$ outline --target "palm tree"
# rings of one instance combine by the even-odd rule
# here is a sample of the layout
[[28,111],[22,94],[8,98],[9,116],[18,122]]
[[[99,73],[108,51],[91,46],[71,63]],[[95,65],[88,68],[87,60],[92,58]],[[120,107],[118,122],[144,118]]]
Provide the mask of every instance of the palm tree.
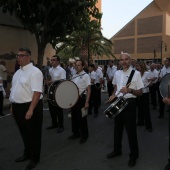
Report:
[[71,58],[80,57],[84,59],[88,60],[88,64],[90,59],[91,60],[92,60],[92,56],[101,56],[113,57],[115,58],[114,54],[113,56],[112,47],[113,45],[111,41],[104,37],[103,36],[100,29],[91,29],[90,31],[86,30],[82,30],[74,31],[69,35],[68,34],[62,42],[60,41],[56,46],[57,53],[63,58]]

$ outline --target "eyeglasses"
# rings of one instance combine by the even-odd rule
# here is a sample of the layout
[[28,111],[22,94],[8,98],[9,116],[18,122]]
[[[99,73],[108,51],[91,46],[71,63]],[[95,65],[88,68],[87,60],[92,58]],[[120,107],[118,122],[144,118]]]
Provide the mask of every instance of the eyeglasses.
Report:
[[51,59],[51,61],[57,61],[57,59]]
[[29,56],[30,55],[18,54],[15,56],[20,58],[21,56],[21,58],[25,56]]

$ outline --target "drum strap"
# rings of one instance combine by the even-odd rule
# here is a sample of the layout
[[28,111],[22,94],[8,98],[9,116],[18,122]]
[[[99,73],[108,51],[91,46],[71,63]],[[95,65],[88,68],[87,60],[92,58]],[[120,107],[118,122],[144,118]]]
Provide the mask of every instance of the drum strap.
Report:
[[74,78],[80,77],[88,73],[84,73],[82,74],[72,78],[71,80],[76,79]]
[[127,82],[126,85],[127,89],[130,85],[130,83],[132,79],[135,72],[135,70],[132,70],[129,77]]

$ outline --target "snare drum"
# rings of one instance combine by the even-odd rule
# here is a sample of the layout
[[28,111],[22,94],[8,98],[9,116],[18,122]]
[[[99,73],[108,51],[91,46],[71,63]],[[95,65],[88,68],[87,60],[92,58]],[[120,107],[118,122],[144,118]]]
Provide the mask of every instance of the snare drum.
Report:
[[67,80],[58,80],[54,82],[50,85],[48,92],[48,99],[49,101],[52,105],[57,106],[64,109],[68,109],[74,106],[77,102],[79,98],[79,91],[77,86],[74,82]]
[[116,97],[113,102],[104,112],[104,113],[106,117],[112,119],[110,118],[115,117],[127,106],[128,102],[125,98],[121,97],[117,98],[119,97]]

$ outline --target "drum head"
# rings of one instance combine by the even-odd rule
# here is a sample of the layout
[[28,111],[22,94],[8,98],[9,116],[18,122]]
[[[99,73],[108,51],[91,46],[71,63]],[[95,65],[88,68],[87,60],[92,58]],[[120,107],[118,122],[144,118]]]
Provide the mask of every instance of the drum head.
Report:
[[77,86],[74,82],[70,81],[66,81],[68,80],[64,81],[58,85],[55,91],[55,100],[58,106],[64,109],[68,109],[72,107],[77,103],[79,96],[79,91]]
[[162,79],[161,80],[159,88],[160,92],[160,93],[163,98],[168,96],[168,86],[170,86],[170,73],[169,73],[165,75],[164,75]]

